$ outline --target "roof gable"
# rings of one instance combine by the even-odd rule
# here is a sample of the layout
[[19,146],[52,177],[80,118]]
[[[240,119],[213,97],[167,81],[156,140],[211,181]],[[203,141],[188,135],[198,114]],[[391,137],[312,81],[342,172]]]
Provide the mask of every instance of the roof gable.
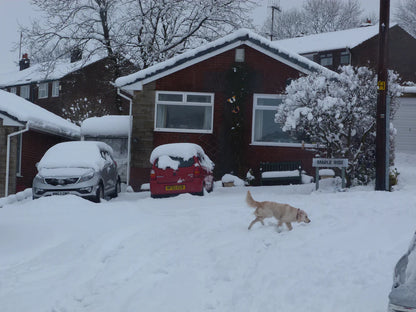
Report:
[[[378,35],[379,31],[379,25],[375,25],[373,26],[369,26],[324,33],[317,34],[275,41],[273,44],[283,48],[300,54],[304,54],[316,52],[345,49],[351,49]],[[400,27],[396,24],[391,24],[390,28],[397,26]]]
[[287,65],[296,69],[304,73],[309,73],[315,71],[329,71],[326,68],[308,59],[297,54],[281,48],[277,45],[275,45],[269,40],[258,35],[247,29],[241,29],[236,32],[195,49],[190,50],[184,53],[167,60],[127,76],[118,78],[115,82],[116,86],[125,90],[141,90],[143,85],[200,62],[244,44]]

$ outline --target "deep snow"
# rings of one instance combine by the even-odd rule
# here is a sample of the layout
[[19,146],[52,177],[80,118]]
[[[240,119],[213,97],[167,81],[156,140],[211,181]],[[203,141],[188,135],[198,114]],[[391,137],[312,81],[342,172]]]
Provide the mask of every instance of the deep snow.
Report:
[[[74,196],[54,197],[35,200],[27,199],[4,205],[0,212],[0,308],[2,312],[151,311],[317,311],[321,312],[386,311],[394,265],[407,248],[416,226],[416,155],[398,155],[397,160],[400,181],[394,192],[375,192],[372,187],[354,188],[345,192],[335,192],[330,180],[320,182],[320,191],[314,191],[315,185],[222,188],[219,184],[213,192],[203,197],[187,195],[164,199],[151,199],[148,192],[134,193],[123,193],[116,199],[98,204],[86,201]],[[289,203],[305,210],[313,221],[309,224],[295,224],[293,231],[277,231],[275,220],[267,219],[264,226],[258,223],[248,232],[247,227],[253,219],[253,210],[244,203],[245,193],[249,189],[256,200],[273,200]]]

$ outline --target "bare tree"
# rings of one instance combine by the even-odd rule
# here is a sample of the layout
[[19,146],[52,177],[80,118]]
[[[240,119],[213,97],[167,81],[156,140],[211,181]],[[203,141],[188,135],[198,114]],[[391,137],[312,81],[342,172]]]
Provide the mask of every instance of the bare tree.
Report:
[[416,2],[413,0],[404,0],[400,2],[399,3],[396,10],[395,11],[395,17],[398,22],[399,26],[400,25],[407,31],[411,34],[416,37]]
[[[346,29],[356,27],[361,24],[361,17],[362,11],[358,0],[305,0],[301,8],[280,12],[275,20],[273,37],[279,39],[290,38],[298,36]],[[262,30],[263,34],[269,32],[271,21],[267,20]]]
[[43,18],[27,27],[21,27],[24,35],[24,44],[28,46],[35,61],[61,57],[74,47],[80,48],[85,56],[100,53],[116,60],[120,55],[127,56],[143,68],[170,57],[186,49],[214,39],[242,26],[251,27],[251,21],[249,15],[249,9],[255,1],[247,0],[97,0],[32,0],[32,4],[45,14]]
[[125,35],[124,50],[142,69],[171,57],[187,49],[195,47],[224,35],[240,27],[252,27],[249,12],[250,7],[254,5],[254,1],[236,0],[205,0],[201,1],[189,0],[132,0],[126,8],[130,13],[125,15],[124,25],[128,25]]

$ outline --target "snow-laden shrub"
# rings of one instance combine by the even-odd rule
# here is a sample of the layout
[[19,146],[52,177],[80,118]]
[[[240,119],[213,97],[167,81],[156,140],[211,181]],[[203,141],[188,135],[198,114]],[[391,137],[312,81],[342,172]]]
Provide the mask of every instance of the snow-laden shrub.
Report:
[[[308,142],[317,144],[325,148],[321,150],[323,157],[338,158],[348,158],[349,164],[347,171],[348,185],[355,184],[366,184],[375,178],[375,147],[376,125],[377,91],[377,76],[372,70],[366,67],[355,68],[351,66],[343,66],[338,77],[329,72],[313,73],[293,81],[286,89],[286,93],[283,103],[279,108],[276,115],[276,122],[283,124],[283,130],[288,132],[296,138]],[[398,83],[398,75],[393,72],[389,72],[388,95],[390,102],[390,121],[398,108],[397,99],[400,94],[400,87]],[[390,124],[390,146],[393,146],[394,129]],[[393,148],[389,155],[393,156]]]

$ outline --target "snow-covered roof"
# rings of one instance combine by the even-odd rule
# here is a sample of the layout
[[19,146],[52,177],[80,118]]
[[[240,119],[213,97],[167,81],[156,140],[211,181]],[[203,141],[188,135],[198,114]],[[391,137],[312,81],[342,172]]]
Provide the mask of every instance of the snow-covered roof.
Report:
[[67,75],[91,64],[103,59],[103,57],[99,56],[94,56],[87,60],[82,60],[70,63],[69,59],[67,60],[58,60],[52,67],[47,63],[40,63],[32,65],[28,68],[20,71],[17,66],[15,71],[4,73],[0,73],[0,87],[29,84],[29,83],[34,82],[49,80],[57,80]]
[[127,137],[129,133],[130,124],[128,115],[108,115],[106,116],[98,117],[94,117],[88,118],[83,121],[81,125],[81,135],[84,136],[99,137],[97,136],[122,137]]
[[[274,41],[273,45],[301,54],[342,49],[351,49],[357,46],[375,36],[379,33],[379,25],[362,27],[338,31],[317,34],[293,38]],[[395,24],[391,24],[390,28],[397,25]]]
[[191,50],[167,60],[132,74],[116,79],[115,86],[127,90],[141,90],[143,85],[207,59],[224,52],[244,44],[261,52],[304,73],[308,73],[316,71],[327,71],[328,69],[283,47],[247,29],[240,29],[224,37]]
[[0,91],[0,114],[20,123],[28,125],[30,129],[38,130],[54,134],[57,134],[68,137],[76,138],[80,137],[80,127],[26,100],[14,94],[1,90]]

